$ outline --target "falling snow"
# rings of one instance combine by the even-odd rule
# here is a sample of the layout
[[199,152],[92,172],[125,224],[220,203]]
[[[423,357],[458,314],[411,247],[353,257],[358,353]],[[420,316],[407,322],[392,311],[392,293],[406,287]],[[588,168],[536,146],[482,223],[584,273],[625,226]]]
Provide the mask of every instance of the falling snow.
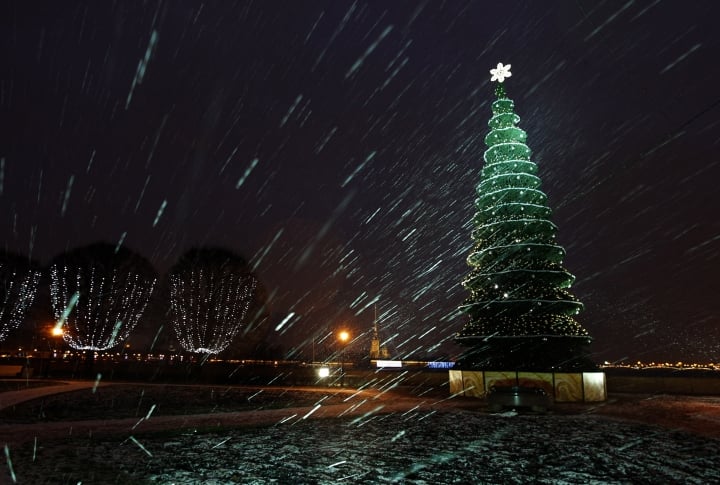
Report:
[[[352,332],[347,355],[366,357],[375,319],[384,344],[397,359],[453,359],[463,351],[453,339],[466,321],[456,311],[467,295],[461,285],[472,248],[470,233],[494,90],[487,72],[501,61],[513,67],[503,84],[514,100],[558,231],[558,244],[566,249],[565,267],[577,277],[572,291],[586,307],[579,321],[594,339],[592,350],[595,360],[715,361],[720,352],[718,264],[720,253],[717,182],[720,177],[718,76],[720,3],[710,0],[688,2],[570,2],[551,6],[535,2],[295,2],[280,10],[261,2],[94,2],[60,6],[10,2],[0,7],[4,75],[0,81],[0,106],[5,120],[0,148],[0,231],[3,249],[45,267],[66,252],[98,242],[139,253],[157,270],[158,286],[142,316],[132,313],[131,347],[143,350],[181,348],[166,314],[169,269],[191,248],[210,246],[230,249],[248,262],[266,304],[252,309],[226,356],[244,357],[240,349],[272,349],[273,357],[304,361],[338,355],[333,332],[342,327]],[[0,342],[3,348],[28,348],[41,322],[52,321],[50,277],[38,280],[38,297],[23,322]],[[323,458],[317,469],[329,480],[362,480],[365,465],[353,449]],[[417,457],[416,477],[449,466],[451,456],[460,456],[474,467],[465,435],[463,440]],[[385,430],[374,420],[361,426],[382,443],[402,444],[422,435],[391,417]],[[66,285],[54,308],[56,319],[78,323],[73,307],[89,297]],[[164,452],[134,433],[122,446],[150,463]],[[103,320],[105,343],[120,344],[127,317]],[[413,464],[393,462],[371,478],[399,481]],[[227,450],[243,438],[198,440],[196,452]],[[292,466],[257,460],[257,473],[292,473]],[[272,456],[298,457],[299,442],[286,442]],[[623,453],[646,447],[628,436]],[[539,477],[548,463],[526,463]],[[506,460],[486,463],[502,474]],[[616,460],[619,452],[602,448],[608,461]],[[661,481],[671,475],[657,459]],[[586,481],[587,477],[567,475],[565,482]],[[355,434],[349,420],[338,428]],[[441,412],[419,423],[447,418]]]

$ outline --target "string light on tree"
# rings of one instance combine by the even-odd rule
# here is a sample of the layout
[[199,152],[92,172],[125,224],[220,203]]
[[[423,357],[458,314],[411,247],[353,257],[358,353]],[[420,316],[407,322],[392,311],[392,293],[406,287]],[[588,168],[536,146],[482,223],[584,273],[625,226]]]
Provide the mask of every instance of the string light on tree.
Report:
[[208,250],[193,250],[178,262],[171,271],[170,278],[171,316],[174,330],[181,346],[189,352],[208,354],[216,354],[226,349],[244,326],[249,307],[255,299],[256,279],[249,271],[244,260],[225,251],[206,249]]
[[537,165],[531,159],[531,150],[526,144],[527,133],[517,126],[521,118],[514,112],[514,102],[507,97],[503,82],[512,75],[509,64],[498,63],[497,67],[490,70],[492,82],[497,82],[496,99],[492,104],[492,116],[488,123],[490,131],[484,139],[487,146],[479,183],[476,188],[475,212],[471,235],[474,245],[467,259],[472,272],[461,282],[470,294],[459,308],[470,318],[457,337],[460,342],[484,349],[476,354],[484,354],[485,364],[534,367],[538,360],[533,358],[507,357],[508,349],[521,348],[521,342],[531,345],[550,340],[568,342],[573,349],[561,353],[564,359],[575,351],[575,339],[585,344],[589,341],[588,332],[573,319],[583,306],[568,290],[575,278],[561,265],[566,251],[556,243],[557,227],[550,221],[551,211],[547,204],[547,197],[540,189],[541,181],[537,174]]
[[92,245],[61,256],[51,266],[51,301],[57,328],[61,328],[63,340],[71,347],[78,350],[100,351],[112,348],[126,340],[141,318],[157,281],[149,264],[126,251],[118,253],[110,245]]
[[10,332],[18,328],[25,316],[35,297],[40,277],[40,272],[33,269],[22,259],[5,255],[4,261],[0,261],[0,342],[6,339]]

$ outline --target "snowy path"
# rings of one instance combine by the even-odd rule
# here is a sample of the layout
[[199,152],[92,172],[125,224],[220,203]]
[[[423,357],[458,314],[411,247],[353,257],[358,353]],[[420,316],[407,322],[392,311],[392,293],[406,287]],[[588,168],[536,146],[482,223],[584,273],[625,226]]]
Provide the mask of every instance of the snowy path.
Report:
[[93,381],[55,381],[57,384],[27,388],[13,391],[0,392],[0,410],[28,401],[50,395],[66,392],[70,392],[85,389],[90,389],[95,387],[111,385],[110,383]]
[[[71,436],[101,436],[133,433],[137,434],[171,429],[180,430],[197,428],[208,429],[223,427],[233,427],[267,425],[312,419],[358,416],[368,414],[404,412],[410,410],[428,411],[440,408],[457,407],[481,407],[482,402],[472,399],[447,399],[423,398],[394,394],[383,393],[375,390],[334,389],[330,390],[334,394],[347,394],[346,402],[339,404],[251,411],[173,416],[152,416],[147,419],[139,418],[96,420],[84,420],[22,424],[0,425],[0,435],[5,443],[16,445],[36,440],[38,436],[47,439]],[[310,393],[328,393],[328,388],[294,388],[287,389],[306,391]],[[37,388],[38,391],[45,389],[44,395],[50,394],[50,388]],[[35,389],[24,391],[26,399]],[[65,391],[66,387],[53,386]],[[272,388],[279,391],[284,388]]]

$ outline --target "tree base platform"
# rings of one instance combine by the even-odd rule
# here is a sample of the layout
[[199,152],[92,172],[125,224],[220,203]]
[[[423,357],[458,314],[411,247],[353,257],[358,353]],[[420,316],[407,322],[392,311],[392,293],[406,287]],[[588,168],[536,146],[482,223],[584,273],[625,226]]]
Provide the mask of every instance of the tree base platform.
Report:
[[483,398],[492,386],[515,386],[542,387],[557,403],[566,402],[601,402],[607,399],[606,377],[604,372],[546,372],[479,370],[449,370],[449,381],[450,393],[454,395]]

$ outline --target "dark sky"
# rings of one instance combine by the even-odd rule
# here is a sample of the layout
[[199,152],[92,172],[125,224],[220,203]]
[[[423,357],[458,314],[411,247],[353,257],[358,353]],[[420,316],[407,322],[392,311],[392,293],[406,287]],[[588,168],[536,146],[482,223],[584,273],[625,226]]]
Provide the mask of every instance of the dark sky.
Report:
[[290,350],[315,331],[346,325],[361,332],[371,326],[376,302],[382,333],[398,351],[417,354],[445,349],[465,321],[453,313],[466,294],[459,282],[469,271],[470,225],[493,95],[489,72],[499,61],[514,66],[506,85],[528,137],[566,254],[565,265],[578,278],[571,291],[587,306],[578,319],[593,335],[597,360],[717,360],[720,355],[720,218],[718,214],[720,83],[720,4],[714,0],[685,2],[659,1],[472,2],[464,1],[321,1],[193,2],[189,1],[43,2],[20,0],[0,3],[0,110],[0,232],[4,246],[45,262],[64,250],[100,240],[123,244],[147,257],[162,273],[188,248],[201,244],[222,245],[250,259],[271,296],[273,333]]

